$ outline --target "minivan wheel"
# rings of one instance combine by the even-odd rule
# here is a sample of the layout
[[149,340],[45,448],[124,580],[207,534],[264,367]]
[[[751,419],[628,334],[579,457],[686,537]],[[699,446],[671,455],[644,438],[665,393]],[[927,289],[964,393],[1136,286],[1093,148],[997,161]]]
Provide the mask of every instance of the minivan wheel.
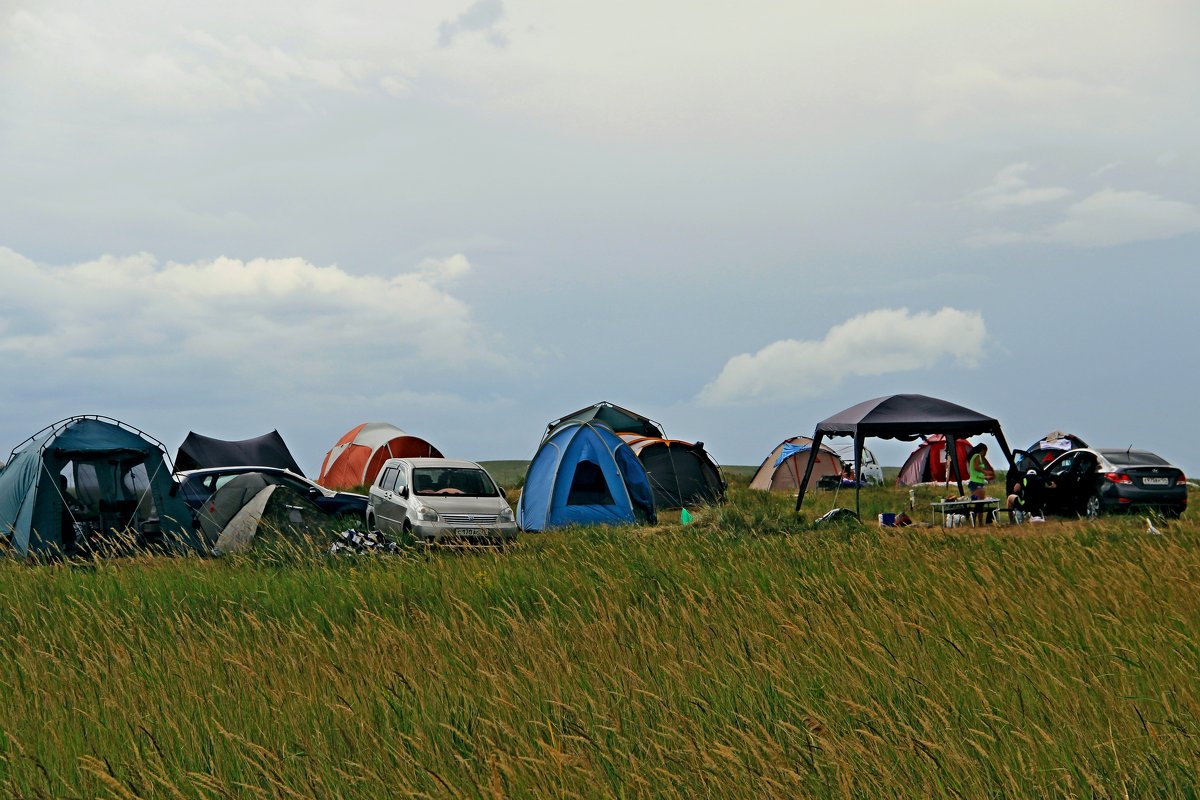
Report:
[[1101,509],[1101,498],[1097,495],[1093,494],[1086,499],[1085,508],[1085,516],[1090,519],[1095,519],[1100,515]]

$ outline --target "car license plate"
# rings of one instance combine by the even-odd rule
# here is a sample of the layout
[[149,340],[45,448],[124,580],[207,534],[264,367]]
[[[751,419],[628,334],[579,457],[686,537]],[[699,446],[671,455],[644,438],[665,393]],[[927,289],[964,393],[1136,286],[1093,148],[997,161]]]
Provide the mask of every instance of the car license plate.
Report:
[[1170,484],[1170,479],[1165,477],[1148,477],[1142,479],[1143,485],[1150,486],[1166,486]]
[[480,528],[455,528],[455,534],[464,537],[480,537],[484,535],[484,531]]

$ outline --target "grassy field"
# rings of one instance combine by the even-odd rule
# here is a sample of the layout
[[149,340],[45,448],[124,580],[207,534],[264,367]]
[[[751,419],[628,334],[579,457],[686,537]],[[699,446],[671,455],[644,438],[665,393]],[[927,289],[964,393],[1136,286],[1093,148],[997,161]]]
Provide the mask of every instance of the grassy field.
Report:
[[[324,557],[304,549],[264,541],[250,557],[215,560],[152,558],[72,565],[32,565],[0,560],[0,682],[0,794],[12,797],[904,797],[1196,797],[1200,780],[1200,526],[1186,517],[1150,537],[1140,517],[973,529],[842,527],[815,529],[808,521],[834,503],[821,493],[798,519],[789,500],[738,490],[728,505],[698,511],[696,524],[531,534],[505,551],[417,551],[401,557]],[[864,514],[899,509],[908,493],[878,488],[864,493]]]

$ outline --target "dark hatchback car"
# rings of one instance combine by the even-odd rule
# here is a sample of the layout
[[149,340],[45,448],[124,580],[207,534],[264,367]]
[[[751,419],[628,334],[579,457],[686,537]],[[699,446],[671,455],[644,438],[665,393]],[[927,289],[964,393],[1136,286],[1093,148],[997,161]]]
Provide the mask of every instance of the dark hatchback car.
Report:
[[218,488],[239,475],[253,472],[265,475],[270,481],[289,488],[312,501],[319,509],[328,514],[361,519],[366,511],[367,499],[366,495],[331,490],[289,470],[274,467],[232,466],[192,470],[176,473],[175,478],[179,486],[179,494],[191,510],[198,509]]
[[1066,452],[1048,464],[1042,464],[1027,451],[1014,451],[1014,475],[1023,477],[1026,509],[1060,515],[1093,517],[1103,513],[1142,509],[1150,509],[1175,518],[1186,510],[1188,501],[1186,477],[1182,470],[1150,451],[1082,448]]

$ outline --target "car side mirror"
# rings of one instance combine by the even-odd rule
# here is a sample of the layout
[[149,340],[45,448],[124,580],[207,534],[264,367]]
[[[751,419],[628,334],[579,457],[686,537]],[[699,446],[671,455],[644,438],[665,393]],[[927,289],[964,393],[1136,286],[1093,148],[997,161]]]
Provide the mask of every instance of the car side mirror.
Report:
[[308,492],[309,496],[316,496],[321,494],[320,490],[315,487],[309,487]]
[[409,491],[407,486],[401,487],[396,491],[399,496],[407,498],[409,495]]

